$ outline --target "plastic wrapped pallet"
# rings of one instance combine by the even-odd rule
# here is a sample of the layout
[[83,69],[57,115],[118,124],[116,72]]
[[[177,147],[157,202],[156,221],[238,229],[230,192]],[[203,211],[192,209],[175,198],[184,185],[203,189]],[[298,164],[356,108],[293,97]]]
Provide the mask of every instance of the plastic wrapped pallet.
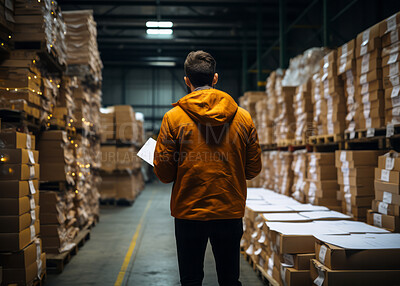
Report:
[[378,157],[378,168],[375,169],[375,179],[374,184],[375,194],[375,198],[372,204],[372,209],[368,213],[368,223],[369,223],[378,227],[382,227],[394,232],[400,232],[400,154],[394,151],[391,151]]

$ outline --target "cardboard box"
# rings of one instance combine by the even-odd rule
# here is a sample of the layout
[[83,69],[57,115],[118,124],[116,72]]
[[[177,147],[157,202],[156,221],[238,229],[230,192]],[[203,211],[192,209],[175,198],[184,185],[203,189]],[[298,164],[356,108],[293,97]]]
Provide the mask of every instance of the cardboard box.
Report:
[[39,152],[35,150],[19,149],[0,149],[0,164],[34,164],[39,162]]
[[284,254],[280,256],[280,261],[288,265],[293,265],[293,268],[297,270],[309,270],[310,266],[310,260],[315,258],[315,253],[301,253],[299,254]]
[[39,218],[39,206],[38,206],[33,210],[31,211],[18,216],[19,215],[7,216],[0,216],[0,225],[2,226],[0,230],[0,233],[17,233],[29,227],[32,223],[33,219],[35,219],[35,220]]
[[379,180],[375,180],[374,183],[375,190],[379,191],[386,192],[398,195],[400,195],[400,185],[395,183],[393,183],[383,182]]
[[358,186],[362,187],[360,186],[368,187],[366,186],[371,185],[372,186],[374,181],[373,177],[366,178],[356,177],[349,177],[343,178],[345,177],[342,176],[338,177],[338,184],[341,185]]
[[400,216],[400,205],[391,204],[385,203],[381,201],[375,200],[373,200],[372,203],[372,209],[374,212],[392,216]]
[[376,270],[383,269],[381,270],[400,269],[400,261],[398,258],[400,254],[400,249],[371,249],[361,250],[347,249],[330,244],[317,240],[315,246],[315,250],[316,260],[324,264],[328,268],[332,270]]
[[367,216],[367,220],[368,224],[387,229],[388,230],[394,232],[400,232],[400,217],[398,216],[385,215],[383,214],[373,212],[372,210],[368,210]]
[[0,253],[0,263],[5,269],[22,268],[27,268],[37,260],[38,254],[38,250],[41,251],[41,241],[39,238],[37,239],[38,245],[34,242],[30,244],[26,247],[20,251],[15,253]]
[[[336,156],[336,160],[339,162],[343,162],[348,161],[349,163],[349,168],[353,168],[357,166],[376,166],[378,163],[378,156],[382,155],[385,151],[365,150],[359,150],[361,151],[356,150],[358,151],[337,151],[335,152]],[[337,167],[342,167],[343,165],[336,164]]]
[[380,25],[380,37],[383,37],[384,35],[396,30],[396,28],[400,23],[400,12],[398,12],[379,23]]
[[137,153],[134,147],[118,147],[117,150],[117,157],[116,155],[117,163],[117,169],[120,170],[129,170],[136,169],[140,168],[141,164],[139,160],[140,160],[136,155]]
[[35,206],[39,205],[39,195],[37,192],[34,196],[33,194],[33,200],[31,200],[28,196],[20,198],[1,198],[0,201],[0,215],[5,215],[9,216],[16,215],[21,215],[30,211],[30,210],[35,208]]
[[101,199],[105,199],[116,198],[117,194],[117,181],[115,176],[106,176],[102,175],[102,180],[101,185],[99,190],[100,192]]
[[68,181],[73,175],[72,176],[73,171],[71,167],[65,163],[43,163],[45,164],[41,164],[41,175],[40,180],[43,181],[53,181],[51,182],[60,181]]
[[15,132],[1,132],[0,135],[0,144],[2,148],[13,149],[17,148],[18,149],[35,149],[35,136],[26,134],[25,133]]
[[382,156],[379,156],[378,161],[378,167],[382,169],[385,169],[395,171],[400,171],[400,158],[397,152],[393,151],[391,151]]
[[115,170],[116,170],[117,166],[116,164],[117,150],[116,146],[103,146],[105,145],[101,146],[101,169],[107,172],[111,172]]
[[20,251],[33,241],[33,240],[40,232],[40,224],[38,219],[33,226],[31,226],[18,233],[0,233],[0,251],[5,252],[11,252]]
[[383,34],[382,41],[382,48],[389,46],[397,42],[399,42],[400,36],[400,30],[397,26],[397,28],[388,33],[384,35]]
[[3,282],[7,284],[29,285],[33,280],[35,280],[38,275],[38,271],[42,266],[41,271],[43,272],[46,266],[46,257],[45,253],[42,253],[40,257],[40,264],[36,261],[27,267],[26,268],[22,268],[4,269],[3,272]]
[[285,268],[284,279],[285,277],[284,281],[285,285],[290,286],[307,286],[311,285],[310,272],[310,270],[298,270],[294,268]]
[[4,181],[0,180],[0,198],[20,198],[39,191],[39,184],[38,180],[24,181]]
[[380,50],[375,50],[370,53],[368,53],[357,59],[356,63],[357,69],[356,68],[357,75],[360,75],[368,73],[374,70],[380,69],[382,66],[382,62],[380,52]]
[[137,195],[137,187],[135,186],[137,182],[135,176],[131,175],[121,175],[117,177],[116,190],[116,198],[119,199],[125,199],[129,201],[135,199]]
[[[381,41],[379,33],[380,23],[377,24],[362,32],[357,35],[356,42],[356,56],[357,58],[362,56],[376,49],[380,49],[381,47]],[[359,73],[357,72],[357,74],[361,74]]]
[[327,180],[333,180],[337,178],[336,170],[335,166],[331,165],[333,166],[327,166],[311,167],[308,169],[307,178],[318,181]]
[[389,204],[393,204],[400,205],[400,195],[394,194],[390,192],[377,190],[375,188],[375,199]]
[[36,164],[31,166],[26,164],[0,164],[0,180],[23,180],[38,179],[40,174],[40,168],[39,164]]
[[291,253],[291,254],[306,253],[311,253],[315,251],[315,240],[314,236],[310,235],[286,235],[272,231],[272,241],[276,241],[278,254]]
[[357,84],[360,85],[366,84],[372,82],[379,80],[382,80],[382,70],[380,69],[374,69],[370,71],[361,75],[359,76],[361,77],[357,77]]
[[45,141],[58,141],[66,143],[69,142],[68,139],[67,132],[62,130],[49,130],[51,131],[46,131],[42,132],[40,138],[40,142]]
[[355,177],[366,178],[370,178],[374,176],[374,167],[372,166],[359,166],[361,167],[351,168],[343,168],[343,169],[339,167],[337,170],[338,174],[338,178],[340,176]]
[[332,270],[325,266],[315,259],[311,260],[310,272],[311,281],[319,280],[317,285],[326,286],[335,286],[339,285],[343,286],[364,285],[396,285],[398,282],[398,278],[400,274],[400,270]]
[[374,194],[374,187],[373,185],[355,186],[344,185],[340,185],[340,191],[346,194],[347,193],[351,194],[353,196],[373,196]]
[[396,184],[400,184],[400,172],[396,171],[391,171],[384,169],[379,168],[375,168],[375,179],[378,180],[389,183]]

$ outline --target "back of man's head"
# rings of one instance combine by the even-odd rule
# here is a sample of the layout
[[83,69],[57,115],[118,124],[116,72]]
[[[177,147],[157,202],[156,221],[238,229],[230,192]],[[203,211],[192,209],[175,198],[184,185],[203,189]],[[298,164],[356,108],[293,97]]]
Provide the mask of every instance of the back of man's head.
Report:
[[214,76],[216,67],[216,62],[214,58],[208,53],[200,50],[201,51],[193,51],[189,53],[185,61],[184,66],[184,70],[186,75],[189,79],[191,83],[195,87],[199,87],[207,85],[212,86]]

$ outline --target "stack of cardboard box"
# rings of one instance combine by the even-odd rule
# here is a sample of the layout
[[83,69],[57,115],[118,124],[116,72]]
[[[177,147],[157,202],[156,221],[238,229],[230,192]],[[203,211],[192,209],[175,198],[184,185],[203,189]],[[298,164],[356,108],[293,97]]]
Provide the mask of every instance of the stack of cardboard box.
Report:
[[313,115],[313,107],[311,101],[311,80],[308,80],[307,82],[297,87],[294,101],[294,105],[293,107],[296,120],[296,124],[295,139],[299,141],[306,145],[308,137],[310,134],[312,129]]
[[374,183],[375,189],[375,199],[372,203],[372,210],[369,210],[368,215],[368,223],[380,227],[382,227],[394,232],[400,232],[400,157],[398,152],[391,151],[378,158],[378,168],[375,169],[375,179]]
[[326,55],[324,57],[320,62],[321,72],[321,92],[326,102],[326,112],[322,118],[323,134],[327,134],[331,135],[344,133],[345,128],[346,106],[344,95],[343,82],[338,76],[337,59],[337,51],[333,50]]
[[278,113],[275,119],[276,133],[277,143],[285,146],[289,144],[294,138],[295,133],[296,129],[296,121],[293,109],[293,102],[296,89],[295,87],[284,87],[280,86],[281,82],[277,78],[275,92],[277,99],[277,111]]
[[2,33],[0,35],[0,39],[3,44],[3,48],[4,46],[8,48],[10,44],[10,40],[9,36],[13,34],[14,30],[15,22],[14,16],[15,8],[14,1],[2,1],[0,4],[1,17],[0,18],[0,25]]
[[382,60],[383,84],[385,91],[385,124],[400,124],[400,82],[399,78],[400,64],[400,57],[399,53],[400,49],[400,12],[393,15],[387,19],[381,22],[380,29],[380,34],[382,41]]
[[347,105],[346,126],[346,131],[353,132],[359,128],[358,124],[359,122],[359,102],[360,98],[356,97],[357,81],[355,50],[355,40],[351,40],[338,48],[337,71],[338,76],[343,80],[344,86],[344,92],[346,100]]
[[357,92],[357,96],[360,101],[360,118],[359,127],[362,129],[379,128],[384,126],[384,102],[382,76],[381,44],[380,31],[380,25],[379,23],[359,34],[356,39],[356,57],[358,85]]
[[255,121],[259,139],[259,143],[260,145],[264,145],[271,144],[272,142],[273,129],[271,127],[273,123],[273,122],[268,119],[268,99],[265,95],[265,97],[261,99],[257,102],[255,107],[256,113],[256,117]]
[[308,156],[307,185],[306,198],[308,202],[317,205],[329,207],[331,209],[339,211],[341,210],[340,203],[337,199],[337,192],[339,188],[337,180],[337,172],[335,166],[335,153],[309,153]]
[[39,152],[35,148],[35,137],[32,135],[13,131],[0,133],[0,249],[0,264],[2,268],[2,285],[16,284],[21,285],[28,285],[45,273],[46,263],[45,255],[42,251],[41,244],[41,239],[37,237],[40,233],[39,210],[39,189],[38,182],[40,171],[38,162],[39,158]]
[[324,122],[324,118],[327,114],[327,110],[326,101],[323,95],[321,88],[321,77],[320,73],[316,73],[312,76],[311,85],[311,91],[312,97],[311,97],[313,108],[313,124],[312,135],[319,135],[326,134],[323,122]]
[[116,140],[123,142],[130,143],[137,143],[139,144],[144,143],[138,141],[140,137],[139,133],[142,132],[138,130],[138,125],[136,120],[135,113],[132,107],[128,105],[119,105],[113,106],[115,113],[115,136]]
[[400,274],[400,264],[398,258],[400,254],[400,234],[376,233],[368,233],[366,234],[334,235],[317,235],[317,240],[315,244],[316,259],[311,260],[311,280],[316,285],[324,285],[328,286],[335,285],[397,285]]
[[57,125],[64,128],[72,128],[72,126],[76,120],[75,116],[74,118],[75,105],[72,94],[73,94],[73,90],[76,86],[77,82],[76,78],[72,77],[68,77],[64,76],[61,81],[60,86],[59,93],[56,101],[56,105],[53,110],[53,112],[49,121],[50,125]]
[[109,107],[105,108],[101,108],[100,117],[101,131],[100,136],[101,134],[101,143],[105,143],[108,140],[115,140],[115,112],[113,107]]
[[275,177],[276,179],[276,186],[275,191],[281,194],[283,194],[289,196],[291,195],[292,188],[293,182],[294,177],[292,168],[293,155],[291,152],[279,151],[276,158],[278,168],[274,170],[279,174]]
[[340,187],[340,193],[339,197],[342,201],[342,212],[352,216],[357,220],[362,221],[366,221],[367,210],[370,206],[373,199],[373,181],[374,169],[377,164],[378,156],[383,153],[380,151],[375,151],[363,150],[361,151],[336,151],[336,160],[335,164],[337,168],[338,180]]
[[266,88],[267,98],[267,114],[268,122],[267,127],[268,141],[267,139],[268,144],[272,144],[276,143],[275,130],[274,121],[277,115],[276,101],[275,90],[275,82],[277,77],[281,77],[277,71],[273,71],[270,75],[267,80]]
[[77,189],[75,183],[75,177],[78,176],[75,164],[75,159],[73,147],[68,139],[65,131],[47,131],[42,133],[38,143],[41,156],[40,155],[41,177],[40,194],[43,204],[40,216],[41,220],[41,226],[44,231],[42,235],[44,250],[49,253],[60,253],[66,249],[77,234],[79,230],[76,215],[76,209],[73,202]]
[[292,189],[292,197],[298,201],[304,203],[306,200],[306,188],[307,182],[306,180],[307,174],[308,158],[306,150],[298,150],[293,153],[292,172],[293,170],[294,178]]

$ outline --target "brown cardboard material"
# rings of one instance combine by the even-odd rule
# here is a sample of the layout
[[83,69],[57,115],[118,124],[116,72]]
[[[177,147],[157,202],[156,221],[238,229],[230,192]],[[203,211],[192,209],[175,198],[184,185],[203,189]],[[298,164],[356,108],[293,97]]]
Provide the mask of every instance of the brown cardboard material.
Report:
[[310,275],[310,271],[308,270],[298,270],[294,268],[286,268],[285,271],[285,281],[287,286],[307,286],[311,285]]
[[101,162],[101,169],[107,172],[111,172],[115,170],[116,170],[116,162],[117,150],[116,146],[110,146],[104,145],[106,146],[101,146],[101,155],[102,153]]
[[33,164],[38,163],[39,156],[39,152],[35,150],[19,149],[0,149],[0,164]]
[[369,52],[370,52],[376,49],[380,49],[381,47],[381,41],[379,33],[379,29],[380,25],[379,23],[362,32],[357,35],[356,42],[356,56],[357,58],[362,56]]
[[[391,270],[400,269],[400,261],[398,258],[400,254],[400,249],[377,249],[359,250],[347,249],[330,244],[317,240],[315,246],[316,260],[324,264],[328,268],[332,270]],[[322,246],[324,251],[320,251]]]
[[333,166],[327,166],[311,167],[309,168],[307,176],[309,179],[318,181],[323,180],[332,180],[336,179],[337,175],[336,174],[336,170],[335,166],[331,165]]
[[375,168],[375,179],[384,182],[395,184],[400,184],[400,172],[396,171],[391,171],[384,169],[379,168]]
[[382,38],[382,48],[384,48],[393,44],[397,42],[399,42],[400,38],[400,30],[398,26],[397,27],[397,28],[388,33],[385,34]]
[[373,200],[372,203],[372,209],[374,212],[392,216],[400,216],[400,205],[391,204],[385,203],[381,201],[375,200]]
[[322,281],[320,285],[325,286],[335,286],[339,285],[342,286],[365,285],[396,285],[398,282],[398,278],[400,274],[400,270],[332,270],[328,268],[315,259],[311,260],[310,272],[311,281],[315,281],[319,276],[319,273],[323,273],[323,278],[321,277]]
[[392,31],[396,30],[396,28],[400,23],[400,12],[397,12],[384,20],[381,22],[379,24],[380,30],[379,28],[380,36],[381,37],[382,37]]
[[[33,263],[26,268],[22,268],[4,269],[3,272],[3,279],[4,283],[9,284],[28,285],[33,282],[36,278],[38,274],[38,265],[36,261]],[[43,270],[46,264],[46,254],[42,253],[40,257],[40,259],[42,263],[42,268]]]
[[16,132],[1,132],[0,135],[0,144],[2,148],[13,149],[17,148],[18,149],[35,149],[35,136],[31,135],[28,135],[24,133]]
[[[353,168],[357,166],[376,166],[378,163],[378,156],[379,156],[385,153],[384,151],[366,150],[354,151],[345,151],[341,150],[343,151],[336,151],[335,153],[340,162],[347,161],[349,162],[349,167]],[[340,167],[343,165],[335,165]],[[352,162],[353,160],[353,164],[350,164]]]
[[43,181],[66,181],[71,174],[68,174],[69,170],[69,166],[67,164],[63,163],[43,163],[45,164],[41,164],[41,175],[40,180]]
[[273,233],[273,239],[275,236],[276,240],[272,239],[272,241],[276,241],[278,245],[277,244],[279,254],[290,253],[294,254],[303,253],[311,253],[315,251],[315,240],[314,236],[310,235],[289,235],[279,234],[275,232],[271,232]]
[[102,175],[102,180],[100,188],[100,195],[102,199],[115,198],[116,198],[117,190],[117,184],[116,177],[114,176],[106,176]]
[[[382,156],[379,156],[378,161],[378,167],[382,169],[385,169],[395,171],[400,171],[400,157],[391,157],[393,156],[397,153],[393,151],[390,152]],[[390,156],[385,156],[387,155],[392,155]]]
[[349,177],[348,180],[346,178],[346,182],[343,177],[344,176],[340,176],[339,178],[338,176],[338,184],[341,185],[360,186],[360,187],[362,186],[366,187],[369,185],[373,186],[374,178],[372,177],[368,178],[354,177]]
[[372,166],[359,166],[361,167],[351,168],[344,168],[343,170],[339,168],[337,169],[338,175],[338,177],[341,176],[357,177],[364,178],[370,178],[374,176],[374,167]]
[[310,253],[306,254],[295,254],[294,257],[294,268],[298,270],[309,270],[310,268],[310,260],[315,258],[315,253]]
[[39,185],[38,180],[32,180],[30,184],[29,181],[4,181],[0,180],[0,198],[20,198],[28,195],[31,194],[31,186],[33,186],[32,192],[38,192],[39,190]]
[[377,213],[373,212],[372,210],[368,210],[367,216],[367,220],[368,224],[387,229],[388,230],[394,232],[400,232],[400,217],[398,216],[394,216]]
[[380,69],[382,64],[381,55],[381,51],[377,49],[374,50],[366,54],[361,57],[357,58],[356,63],[356,71],[358,75],[360,75],[365,74],[377,69]]
[[353,196],[370,196],[374,195],[374,186],[370,185],[360,186],[348,186],[340,185],[340,191],[344,193],[348,193],[352,195]]
[[399,61],[392,64],[386,66],[382,68],[382,70],[383,78],[395,76],[399,74],[400,68],[400,63]]
[[30,226],[32,222],[32,215],[36,216],[35,217],[35,218],[39,218],[39,207],[35,207],[37,208],[33,211],[35,213],[31,215],[31,211],[18,216],[0,216],[0,225],[2,226],[0,230],[0,233],[16,233],[20,232]]
[[58,130],[51,130],[49,131],[41,132],[40,141],[60,141],[65,143],[68,142],[68,137],[66,131]]
[[371,92],[363,94],[364,95],[359,94],[359,96],[357,93],[355,94],[356,100],[360,101],[362,103],[377,101],[382,100],[383,96],[383,91],[381,90],[376,90]]
[[33,234],[38,235],[40,232],[40,224],[38,219],[33,226],[32,229],[32,232],[34,229],[35,233],[31,232],[31,228],[29,227],[18,233],[0,233],[0,251],[5,252],[12,252],[19,251],[26,247],[27,245],[31,243]]
[[40,165],[36,164],[32,166],[25,164],[0,164],[0,180],[23,180],[38,179],[40,174]]
[[375,190],[384,192],[388,192],[394,194],[400,195],[400,186],[399,184],[393,183],[383,182],[379,180],[375,180],[374,183]]
[[[5,268],[3,269],[24,268],[28,268],[28,266],[32,264],[36,261],[37,257],[37,246],[35,242],[33,242],[26,247],[22,250],[18,252],[14,253],[4,253],[0,254],[0,264]],[[37,240],[40,242],[40,239]]]
[[391,204],[393,204],[400,205],[400,195],[395,194],[385,191],[380,191],[375,189],[375,199],[381,201]]
[[380,69],[374,69],[366,73],[365,73],[359,76],[361,77],[357,77],[357,84],[360,85],[366,84],[372,82],[383,79],[382,78],[382,70]]
[[119,170],[131,170],[135,168],[133,167],[137,167],[137,165],[135,159],[135,155],[136,153],[134,148],[132,147],[118,147],[117,149],[116,164],[116,168]]
[[[30,199],[27,195],[26,197],[18,198],[1,198],[0,201],[0,215],[6,215],[10,216],[15,215],[21,215],[30,211],[31,209],[31,204]],[[39,201],[39,195],[37,192],[36,194],[32,196],[34,197],[35,205],[38,205]]]

